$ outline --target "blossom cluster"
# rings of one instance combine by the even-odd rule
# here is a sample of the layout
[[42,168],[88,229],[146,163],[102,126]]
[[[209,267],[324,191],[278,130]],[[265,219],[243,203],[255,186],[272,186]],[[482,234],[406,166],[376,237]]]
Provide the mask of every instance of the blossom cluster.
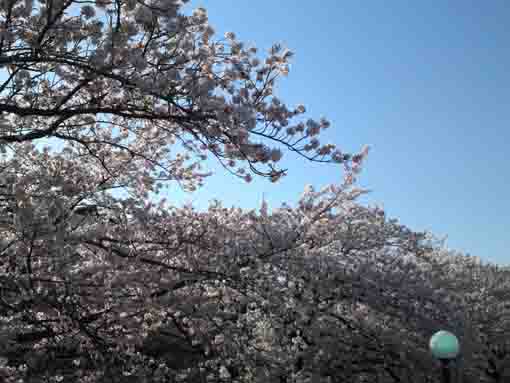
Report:
[[[291,109],[273,93],[278,77],[289,74],[289,62],[294,53],[280,44],[273,44],[264,60],[258,56],[258,49],[239,41],[234,33],[228,31],[222,39],[214,40],[215,30],[209,23],[206,9],[196,8],[189,17],[178,12],[184,2],[176,0],[160,0],[147,2],[127,1],[122,3],[115,25],[108,26],[101,18],[117,11],[115,2],[102,0],[93,5],[81,5],[80,16],[68,16],[68,8],[73,2],[52,2],[51,13],[59,16],[50,23],[47,17],[48,7],[33,8],[30,0],[11,9],[14,3],[3,2],[3,10],[11,12],[9,24],[4,28],[5,41],[17,40],[16,49],[12,44],[2,47],[2,64],[12,76],[10,91],[2,97],[11,100],[0,108],[5,117],[0,124],[0,146],[39,138],[52,137],[64,145],[71,143],[94,155],[111,174],[130,167],[127,162],[132,159],[151,162],[153,166],[144,174],[133,178],[143,178],[145,184],[156,185],[158,180],[179,180],[183,189],[194,190],[203,185],[203,179],[209,175],[198,172],[198,165],[210,152],[234,175],[250,182],[254,174],[277,182],[287,171],[277,168],[286,148],[312,161],[341,163],[347,172],[346,179],[354,178],[366,156],[366,149],[356,155],[344,154],[332,144],[321,145],[318,136],[331,125],[327,118],[298,120],[307,110],[302,103]],[[171,158],[167,147],[178,141],[187,142],[186,134],[198,144],[192,151],[200,160],[187,167]],[[111,156],[99,150],[99,145],[109,149]],[[282,147],[270,147],[271,142]]]
[[[362,206],[355,200],[368,191],[355,187],[355,180],[368,153],[368,146],[356,154],[344,153],[333,144],[321,145],[318,136],[331,125],[327,118],[302,120],[306,106],[289,107],[273,94],[277,77],[289,74],[291,51],[275,43],[263,60],[255,47],[243,44],[231,31],[215,42],[205,9],[199,8],[187,17],[180,12],[183,1],[169,0],[80,3],[79,16],[68,16],[69,1],[41,2],[36,10],[31,1],[0,1],[0,11],[9,16],[1,24],[0,64],[9,74],[0,92],[0,306],[0,377],[7,382],[38,379],[53,382],[151,381],[264,382],[268,381],[327,382],[338,372],[346,382],[365,374],[382,379],[409,370],[429,373],[432,360],[402,355],[422,351],[421,342],[433,325],[445,325],[452,317],[459,333],[483,324],[473,335],[482,338],[506,326],[497,314],[504,306],[507,275],[491,270],[498,283],[471,282],[465,274],[476,266],[473,262],[454,262],[435,247],[427,233],[415,232],[387,217],[382,209]],[[294,209],[284,205],[270,214],[265,200],[259,210],[226,209],[216,200],[205,213],[188,206],[177,209],[158,195],[172,181],[187,190],[196,190],[210,174],[201,170],[201,163],[210,152],[230,171],[249,182],[256,174],[276,182],[286,173],[276,167],[286,148],[312,161],[342,163],[347,172],[344,181],[317,191],[308,185]],[[483,347],[473,337],[472,355],[483,356]],[[472,287],[468,295],[463,284],[467,279]],[[394,344],[396,334],[408,344]],[[470,304],[477,312],[464,313]],[[105,14],[111,25],[99,20]]]

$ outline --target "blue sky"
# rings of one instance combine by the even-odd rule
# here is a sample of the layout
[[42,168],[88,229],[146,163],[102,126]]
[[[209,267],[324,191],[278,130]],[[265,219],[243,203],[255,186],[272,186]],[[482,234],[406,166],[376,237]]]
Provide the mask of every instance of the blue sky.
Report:
[[[510,196],[508,145],[510,141],[509,125],[510,55],[509,2],[443,1],[421,2],[398,1],[342,2],[327,0],[312,3],[283,0],[234,1],[230,0],[191,0],[189,8],[203,6],[208,10],[209,20],[220,36],[227,31],[234,31],[240,40],[254,43],[265,50],[278,40],[296,52],[289,77],[280,82],[277,93],[289,106],[304,102],[311,117],[327,116],[333,124],[320,142],[332,142],[347,150],[359,150],[363,144],[370,144],[372,148],[359,180],[360,185],[371,189],[373,193],[360,200],[364,203],[381,203],[390,215],[416,230],[429,230],[440,236],[448,235],[447,247],[481,257],[485,261],[510,265]],[[285,200],[293,206],[307,182],[318,187],[341,180],[341,173],[336,165],[311,163],[291,153],[287,153],[281,164],[289,169],[289,175],[275,185],[264,179],[245,184],[213,164],[209,168],[218,171],[200,191],[185,197],[176,189],[171,198],[190,200],[198,209],[205,209],[208,199],[219,198],[226,206],[259,207],[263,192],[270,206],[277,207]]]
[[[440,236],[448,235],[447,246],[494,263],[510,265],[510,237],[507,232],[510,222],[509,157],[506,144],[510,143],[508,93],[510,86],[509,16],[510,2],[445,1],[421,2],[396,1],[344,2],[325,0],[318,2],[227,0],[192,0],[186,8],[205,7],[219,39],[225,31],[234,31],[240,40],[253,43],[265,51],[275,42],[281,42],[295,52],[290,75],[279,83],[276,94],[291,107],[303,102],[310,117],[326,116],[332,123],[331,128],[321,135],[321,143],[333,142],[345,151],[358,151],[364,143],[371,145],[371,150],[358,184],[373,191],[360,202],[382,204],[388,214],[415,230],[429,230]],[[248,185],[228,173],[211,158],[205,167],[215,172],[202,189],[192,194],[185,194],[175,185],[168,189],[167,198],[178,205],[190,200],[198,210],[207,209],[209,199],[218,198],[228,207],[259,208],[263,194],[271,207],[279,207],[283,201],[294,207],[305,185],[309,183],[317,187],[342,181],[343,173],[338,165],[312,163],[292,153],[286,153],[280,165],[289,169],[289,175],[274,185],[265,179],[256,179]]]

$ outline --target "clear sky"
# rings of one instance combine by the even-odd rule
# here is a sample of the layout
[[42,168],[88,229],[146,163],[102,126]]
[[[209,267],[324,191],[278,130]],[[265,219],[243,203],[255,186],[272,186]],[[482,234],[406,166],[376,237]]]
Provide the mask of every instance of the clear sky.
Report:
[[[448,235],[447,246],[491,262],[510,265],[510,157],[508,153],[510,112],[509,100],[510,82],[510,1],[436,1],[426,2],[394,1],[372,1],[368,2],[325,0],[314,2],[282,0],[191,0],[189,8],[203,6],[208,10],[209,20],[220,36],[227,31],[234,31],[240,40],[254,43],[265,50],[275,41],[281,41],[296,53],[289,77],[280,82],[277,94],[291,106],[303,101],[312,117],[327,116],[333,124],[320,141],[331,142],[346,150],[359,150],[364,143],[372,147],[359,180],[360,185],[373,191],[361,202],[382,204],[388,213],[413,229],[427,229],[440,236]],[[340,180],[339,168],[332,164],[314,164],[289,152],[281,162],[290,172],[280,183],[272,184],[264,179],[245,184],[212,164],[209,168],[218,171],[199,192],[187,197],[199,209],[205,208],[209,199],[218,198],[228,206],[259,207],[263,192],[271,208],[286,200],[293,206],[307,182],[319,187]],[[171,198],[183,198],[176,188]]]
[[[509,124],[510,56],[510,2],[440,1],[425,2],[393,1],[375,1],[368,2],[323,0],[316,2],[281,0],[192,0],[186,9],[202,6],[208,10],[210,22],[220,38],[227,31],[234,31],[240,40],[253,43],[265,51],[275,42],[281,42],[295,52],[289,77],[281,80],[276,94],[291,107],[304,102],[310,117],[326,116],[332,123],[331,128],[321,135],[321,143],[333,142],[345,151],[358,151],[364,143],[372,146],[358,184],[373,191],[360,202],[382,204],[388,214],[415,230],[429,230],[440,236],[448,236],[447,247],[481,257],[485,261],[510,265],[510,197],[508,145],[510,141]],[[228,173],[211,158],[205,165],[217,173],[207,179],[204,188],[190,195],[185,194],[176,187],[169,188],[168,199],[178,205],[190,200],[199,211],[207,208],[209,199],[218,198],[228,207],[259,208],[263,193],[270,207],[279,207],[283,201],[294,206],[307,183],[317,187],[341,181],[343,174],[338,165],[312,163],[292,153],[286,153],[280,165],[289,169],[289,175],[276,184],[258,178],[248,185]]]

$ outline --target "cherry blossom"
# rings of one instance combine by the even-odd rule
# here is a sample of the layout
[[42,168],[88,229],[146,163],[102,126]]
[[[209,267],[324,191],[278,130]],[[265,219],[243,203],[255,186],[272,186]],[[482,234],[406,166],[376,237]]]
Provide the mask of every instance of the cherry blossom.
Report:
[[[487,343],[507,329],[503,313],[509,274],[443,251],[428,233],[416,232],[387,217],[382,209],[362,206],[355,201],[369,191],[356,187],[356,176],[368,154],[367,145],[358,153],[345,153],[333,144],[320,145],[319,134],[330,126],[328,119],[304,119],[305,105],[288,106],[273,92],[279,76],[288,74],[293,52],[275,43],[264,58],[230,32],[217,39],[204,8],[195,9],[189,16],[180,12],[184,1],[39,1],[36,7],[28,1],[1,1],[0,64],[6,75],[0,91],[0,290],[0,372],[2,381],[159,382],[192,381],[266,382],[270,381],[307,382],[354,381],[363,375],[382,381],[425,381],[434,362],[423,355],[423,338],[438,326],[450,325],[473,354],[464,359],[466,375],[502,380],[507,356],[503,339],[494,348]],[[190,204],[177,208],[163,198],[163,191],[172,181],[188,192],[198,189],[211,174],[200,167],[210,152],[232,174],[250,183],[256,175],[277,183],[287,172],[277,167],[287,149],[311,161],[343,165],[344,180],[318,190],[308,186],[293,209],[284,204],[270,213],[265,199],[259,211],[225,207],[213,200],[206,212],[196,212]],[[71,5],[79,5],[78,15],[70,15]]]

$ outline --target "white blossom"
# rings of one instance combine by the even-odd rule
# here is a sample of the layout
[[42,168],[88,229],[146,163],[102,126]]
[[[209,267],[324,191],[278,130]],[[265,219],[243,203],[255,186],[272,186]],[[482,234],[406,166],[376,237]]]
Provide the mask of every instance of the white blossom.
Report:
[[306,122],[306,126],[307,126],[306,132],[305,132],[307,136],[313,136],[317,135],[320,131],[320,125],[312,119],[308,119]]
[[146,25],[152,23],[152,16],[153,18],[152,12],[148,7],[143,5],[139,4],[136,10],[135,15],[135,20],[140,23]]
[[85,19],[87,19],[87,20],[95,16],[95,10],[92,6],[88,5],[86,5],[81,8],[81,14],[84,15]]
[[231,375],[226,366],[222,365],[220,368],[219,372],[220,376],[220,379],[225,380],[229,380],[231,379]]
[[282,158],[282,154],[281,150],[277,149],[272,149],[271,152],[270,157],[271,155],[271,161],[276,162],[277,162]]
[[110,0],[95,0],[95,3],[97,7],[105,9],[108,4],[110,4]]

